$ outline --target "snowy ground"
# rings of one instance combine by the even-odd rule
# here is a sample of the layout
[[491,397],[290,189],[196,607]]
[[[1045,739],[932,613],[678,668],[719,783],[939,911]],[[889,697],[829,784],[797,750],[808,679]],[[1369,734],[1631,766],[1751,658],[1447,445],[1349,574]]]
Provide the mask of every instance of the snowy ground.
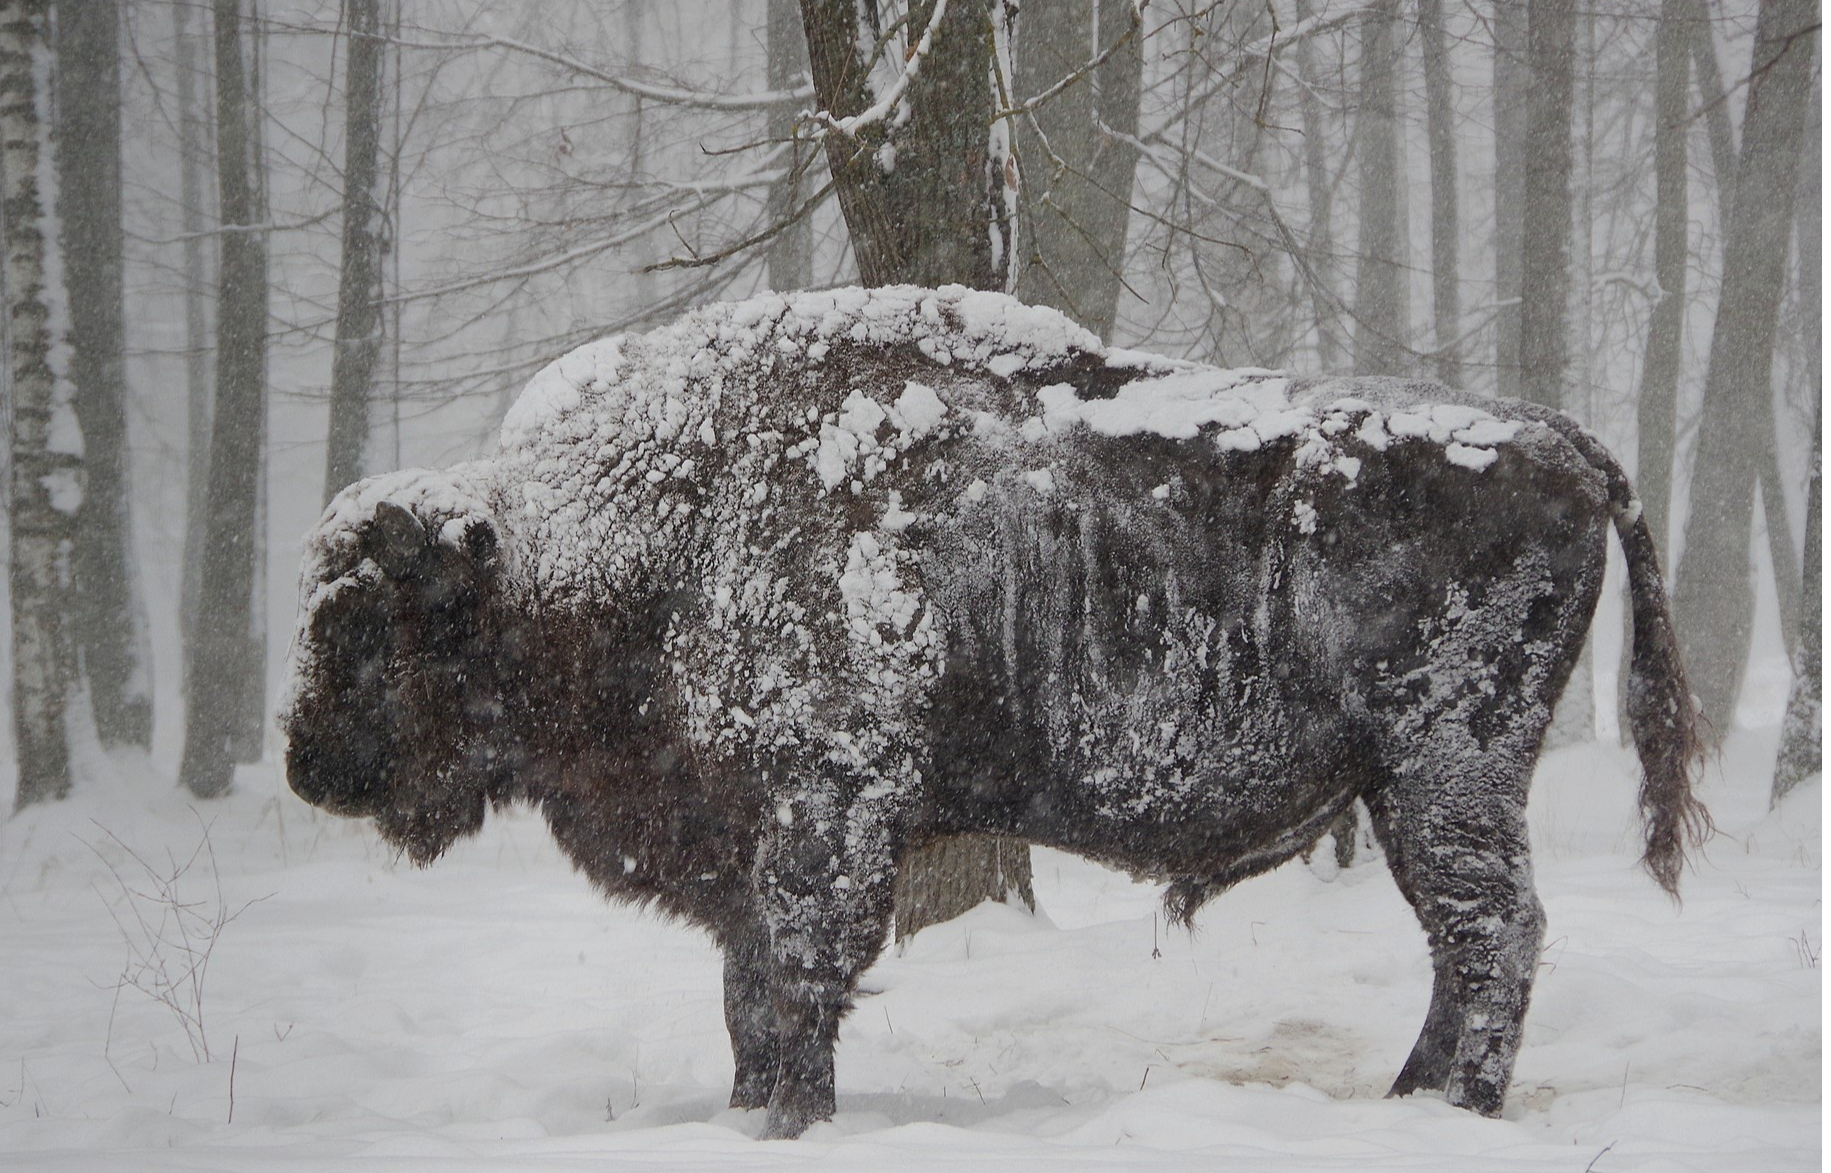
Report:
[[[873,969],[839,1050],[839,1117],[797,1142],[754,1142],[761,1116],[724,1109],[730,1074],[714,953],[697,933],[597,901],[527,814],[499,820],[428,872],[397,862],[368,829],[305,809],[269,769],[244,772],[235,797],[194,811],[163,779],[120,762],[91,762],[77,796],[0,825],[0,1162],[10,1170],[606,1169],[1101,1169],[1659,1171],[1817,1170],[1821,1155],[1821,843],[1818,781],[1771,814],[1764,799],[1773,733],[1734,736],[1705,792],[1723,831],[1688,878],[1682,910],[1633,867],[1632,756],[1592,745],[1548,755],[1533,800],[1540,880],[1551,928],[1506,1119],[1486,1121],[1429,1099],[1380,1099],[1422,1023],[1430,972],[1416,923],[1378,862],[1327,879],[1299,862],[1242,886],[1206,909],[1194,938],[1160,925],[1155,890],[1059,853],[1036,853],[1039,916],[989,906],[927,933]],[[201,994],[186,979],[186,933],[193,959],[208,959]]]

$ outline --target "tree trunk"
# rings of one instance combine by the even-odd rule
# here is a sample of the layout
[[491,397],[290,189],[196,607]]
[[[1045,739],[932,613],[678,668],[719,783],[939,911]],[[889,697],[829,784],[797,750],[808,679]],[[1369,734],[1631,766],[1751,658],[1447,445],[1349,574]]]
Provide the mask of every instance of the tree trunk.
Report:
[[1397,375],[1407,373],[1405,271],[1401,245],[1399,144],[1395,102],[1396,73],[1400,48],[1396,0],[1380,0],[1363,16],[1359,110],[1360,231],[1354,312],[1354,373],[1365,375]]
[[1571,134],[1576,17],[1574,0],[1530,0],[1528,23],[1529,86],[1524,141],[1526,156],[1521,244],[1520,395],[1527,400],[1555,408],[1563,406],[1568,371],[1567,302],[1569,291],[1572,151]]
[[57,109],[56,161],[65,281],[69,303],[73,404],[82,428],[85,487],[72,545],[71,637],[87,681],[98,739],[104,747],[150,747],[152,728],[148,634],[131,548],[126,430],[126,378],[124,352],[119,9],[115,0],[60,5],[55,33]]
[[[185,364],[187,393],[186,504],[181,576],[180,629],[182,646],[189,646],[198,625],[197,614],[201,593],[203,540],[207,515],[208,454],[212,408],[212,362],[209,314],[206,284],[209,266],[207,188],[212,181],[211,129],[207,95],[208,67],[202,39],[192,25],[193,5],[182,3],[173,5],[180,162],[180,189],[185,320]],[[182,690],[188,704],[190,685],[187,666]]]
[[1706,380],[1684,548],[1676,577],[1673,610],[1691,681],[1709,727],[1719,741],[1731,726],[1748,650],[1753,607],[1749,570],[1750,532],[1762,420],[1772,415],[1771,367],[1776,320],[1786,278],[1786,262],[1810,91],[1817,12],[1813,0],[1763,0],[1760,6],[1735,190],[1765,196],[1737,199],[1725,232],[1724,270]]
[[1819,103],[1808,104],[1807,152],[1803,161],[1801,190],[1797,193],[1796,254],[1802,317],[1805,324],[1808,385],[1814,396],[1811,456],[1805,516],[1805,541],[1796,611],[1796,634],[1790,649],[1794,677],[1783,722],[1770,799],[1776,803],[1807,777],[1822,770],[1822,274],[1818,258],[1822,257],[1822,132]]
[[[1658,294],[1651,311],[1637,409],[1636,489],[1656,547],[1669,552],[1672,481],[1676,451],[1677,396],[1686,303],[1689,210],[1687,172],[1688,97],[1691,45],[1695,33],[1688,15],[1694,0],[1663,0],[1656,32],[1654,272]],[[1628,737],[1628,690],[1632,640],[1623,640],[1618,677],[1617,710],[1622,738]],[[1631,624],[1631,611],[1624,611],[1624,622]]]
[[[900,101],[910,114],[905,122],[891,110],[848,131],[831,130],[824,139],[861,282],[869,287],[905,282],[933,286],[955,282],[982,289],[1006,289],[1010,265],[1008,192],[1016,182],[1006,147],[1005,123],[993,124],[992,55],[993,30],[987,0],[951,0],[933,29],[927,53],[917,59],[916,48],[942,0],[914,0],[906,23],[911,49],[903,70],[916,69]],[[873,36],[864,0],[801,0],[817,106],[837,122],[867,114],[875,101],[866,76]]]
[[[1309,216],[1306,250],[1311,276],[1310,296],[1317,337],[1317,366],[1322,372],[1338,370],[1344,361],[1333,275],[1332,179],[1326,154],[1324,106],[1315,93],[1318,75],[1310,36],[1300,39],[1295,49],[1300,84],[1297,89],[1303,134],[1304,170]],[[1311,0],[1297,0],[1296,13],[1300,24],[1313,16]]]
[[1461,332],[1458,174],[1450,55],[1446,38],[1441,0],[1419,0],[1418,7],[1427,107],[1427,124],[1431,177],[1431,228],[1435,357],[1433,364],[1438,379],[1452,388],[1461,384],[1460,347],[1458,341]]
[[1023,206],[1021,257],[1015,293],[1023,301],[1056,307],[1106,341],[1112,337],[1123,280],[1126,235],[1138,156],[1134,146],[1108,132],[1137,136],[1143,58],[1141,28],[1135,31],[1129,4],[1085,0],[1026,0],[1015,50],[1016,98],[1027,102],[1082,68],[1094,55],[1130,35],[1124,46],[1104,63],[1038,108],[1031,122],[1019,122]]
[[[1010,206],[1015,174],[1004,123],[993,123],[994,105],[1009,105],[1009,73],[998,63],[1007,93],[995,96],[993,44],[1009,32],[1002,24],[1003,5],[980,0],[951,0],[935,28],[925,57],[913,56],[936,11],[936,0],[911,3],[907,25],[911,53],[903,65],[919,69],[902,94],[910,115],[899,126],[891,116],[855,125],[850,133],[834,129],[825,137],[828,159],[862,283],[869,286],[908,282],[929,286],[956,282],[983,289],[1006,289],[1010,268]],[[896,930],[899,940],[987,899],[1003,900],[1014,892],[1033,909],[1027,846],[1015,841],[972,836],[928,845],[904,857],[897,893]],[[875,99],[864,73],[875,38],[871,16],[856,0],[801,0],[817,108],[836,121],[857,117],[871,109]]]
[[1737,154],[1729,104],[1721,75],[1709,12],[1705,0],[1685,0],[1684,9],[1690,28],[1690,47],[1696,67],[1699,112],[1705,120],[1718,196],[1717,209],[1719,227],[1727,225],[1732,210],[1736,186]]
[[1822,409],[1815,411],[1811,471],[1807,500],[1805,552],[1799,615],[1801,632],[1792,659],[1794,676],[1785,713],[1771,790],[1771,802],[1776,804],[1808,777],[1822,770],[1822,690],[1821,537],[1822,515],[1821,441]]
[[379,153],[382,104],[382,52],[380,0],[346,0],[349,34],[347,48],[342,250],[331,382],[325,502],[371,469],[365,455],[369,445],[369,408],[383,340],[381,301],[385,226],[379,188]]
[[[798,0],[767,0],[767,85],[773,91],[787,90],[802,83],[808,72],[806,38],[801,26]],[[776,291],[802,290],[812,284],[812,224],[805,216],[781,229],[770,241],[767,256],[769,286]],[[807,147],[794,138],[796,113],[792,106],[778,105],[769,112],[768,136],[771,142],[792,141],[784,178],[770,186],[766,208],[772,225],[793,214],[803,198],[800,170],[809,163]]]
[[47,12],[44,0],[0,1],[0,215],[0,279],[7,316],[7,363],[12,395],[10,518],[14,736],[17,765],[15,808],[67,795],[70,784],[65,702],[76,671],[64,616],[74,518],[82,493],[82,437],[74,409],[60,390],[49,366],[50,337],[44,292],[46,247],[41,225],[43,210],[37,182],[41,126],[37,77]]
[[1494,50],[1492,104],[1495,157],[1495,219],[1493,233],[1495,245],[1495,352],[1496,394],[1515,398],[1520,395],[1521,244],[1524,215],[1525,163],[1524,147],[1527,107],[1531,81],[1527,59],[1526,0],[1496,0],[1493,10]]
[[1656,37],[1655,159],[1656,194],[1655,225],[1655,277],[1659,292],[1651,313],[1638,406],[1638,452],[1635,483],[1653,540],[1663,548],[1667,545],[1676,431],[1677,390],[1686,299],[1689,212],[1687,178],[1689,53],[1693,32],[1685,15],[1695,0],[1663,0]]
[[213,412],[200,611],[210,621],[200,624],[187,651],[191,692],[180,781],[199,798],[227,793],[252,691],[262,690],[261,672],[250,670],[249,639],[254,585],[265,383],[266,265],[264,236],[255,218],[259,207],[256,146],[244,61],[239,0],[214,0],[218,180],[222,226],[215,406]]

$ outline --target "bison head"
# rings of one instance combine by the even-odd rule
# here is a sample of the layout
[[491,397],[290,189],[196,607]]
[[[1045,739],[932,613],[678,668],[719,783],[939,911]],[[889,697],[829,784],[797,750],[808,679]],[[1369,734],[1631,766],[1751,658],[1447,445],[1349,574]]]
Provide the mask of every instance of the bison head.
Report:
[[333,504],[311,539],[291,700],[281,721],[289,740],[286,777],[293,790],[308,802],[340,815],[374,818],[379,831],[420,865],[433,861],[458,838],[480,828],[488,797],[500,795],[498,760],[502,709],[496,684],[496,595],[499,573],[496,529],[483,511],[430,504],[424,495],[381,496],[388,483],[371,481],[347,491]]

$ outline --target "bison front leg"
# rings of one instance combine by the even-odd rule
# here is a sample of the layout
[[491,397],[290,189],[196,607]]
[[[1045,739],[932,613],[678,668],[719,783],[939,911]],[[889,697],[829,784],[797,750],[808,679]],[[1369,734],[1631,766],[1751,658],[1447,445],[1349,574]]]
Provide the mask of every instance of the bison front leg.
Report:
[[887,828],[880,814],[804,792],[779,805],[777,824],[758,856],[758,876],[770,933],[769,989],[776,1034],[776,1077],[769,1099],[764,1139],[796,1138],[812,1123],[831,1118],[835,1109],[834,1050],[839,1026],[859,977],[881,952],[892,913],[893,855],[888,847]]
[[768,930],[760,920],[724,942],[724,1011],[736,1069],[729,1106],[746,1110],[766,1107],[775,1085],[779,1066],[779,1040],[770,986],[770,955]]

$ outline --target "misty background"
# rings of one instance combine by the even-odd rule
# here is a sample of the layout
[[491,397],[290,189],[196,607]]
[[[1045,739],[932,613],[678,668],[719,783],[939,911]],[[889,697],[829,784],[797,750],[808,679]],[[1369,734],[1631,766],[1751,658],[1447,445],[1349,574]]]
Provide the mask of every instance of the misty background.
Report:
[[[273,722],[295,610],[299,541],[331,493],[362,474],[481,455],[525,379],[575,344],[760,291],[901,280],[974,283],[1058,307],[1115,344],[1226,365],[1415,376],[1559,405],[1601,436],[1633,471],[1660,545],[1699,702],[1719,736],[1734,726],[1749,661],[1793,665],[1778,788],[1818,771],[1821,147],[1816,5],[1798,0],[1210,2],[1063,0],[917,2],[369,0],[299,4],[270,0],[16,0],[0,5],[0,170],[4,179],[9,431],[9,703],[0,789],[20,806],[80,787],[93,750],[148,755],[154,771],[206,798],[228,787],[234,764],[276,757]],[[1565,742],[1617,736],[1614,650],[1579,672],[1553,735]]]

